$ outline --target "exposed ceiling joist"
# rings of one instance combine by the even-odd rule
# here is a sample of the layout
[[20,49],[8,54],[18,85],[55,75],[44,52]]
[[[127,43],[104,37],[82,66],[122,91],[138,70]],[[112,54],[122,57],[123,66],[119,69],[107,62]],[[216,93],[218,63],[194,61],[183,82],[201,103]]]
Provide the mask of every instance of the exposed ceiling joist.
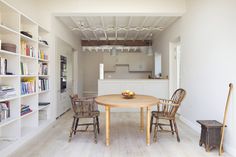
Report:
[[[103,17],[104,16],[100,17],[103,29],[105,29],[105,26]],[[105,30],[103,31],[105,36],[106,40],[108,40],[108,37],[106,31]]]
[[[164,18],[162,17],[158,18],[156,21],[155,20],[151,26],[154,27],[158,24],[160,23],[160,21]],[[150,35],[150,34],[154,33],[151,31],[147,31],[146,35],[145,33],[144,39],[147,39]]]
[[167,28],[176,21],[180,17],[174,16],[159,16],[155,17],[153,16],[69,16],[65,17],[58,17],[66,26],[79,36],[80,39],[85,40],[150,40],[151,35],[158,35],[162,31]]
[[[132,15],[131,17],[130,15],[127,27],[129,29],[132,19]],[[127,39],[129,30],[127,30],[125,36],[124,40],[126,40]]]
[[98,40],[100,41],[94,40],[82,40],[81,43],[82,46],[96,46],[111,45],[115,45],[130,46],[150,46],[152,45],[152,41],[150,40]]
[[[93,34],[97,40],[99,40],[98,36],[97,36],[95,31],[92,31]],[[91,25],[91,23],[89,19],[87,18],[89,17],[85,17],[86,21],[87,21],[88,25]]]
[[115,25],[114,23],[115,27],[115,38],[117,41],[118,36],[117,25],[117,17],[115,15]]
[[[141,24],[141,28],[142,27],[144,26],[146,21],[147,21],[148,17],[145,17]],[[141,31],[137,31],[136,36],[135,34],[134,40],[136,40],[140,32]]]
[[[81,34],[88,40],[90,40],[90,39],[87,34],[82,31],[81,30]],[[71,17],[70,18],[74,24],[78,27],[80,27],[74,19],[75,18]]]

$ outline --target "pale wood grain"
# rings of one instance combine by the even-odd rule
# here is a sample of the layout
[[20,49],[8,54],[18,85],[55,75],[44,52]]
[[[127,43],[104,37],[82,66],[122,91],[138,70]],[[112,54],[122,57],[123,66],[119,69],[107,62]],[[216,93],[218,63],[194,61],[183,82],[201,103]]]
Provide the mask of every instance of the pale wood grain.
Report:
[[112,95],[108,95],[98,96],[95,100],[99,105],[103,105],[105,106],[109,105],[111,107],[133,108],[137,108],[151,106],[156,104],[160,101],[156,97],[144,95],[135,95],[134,98],[130,99],[126,99],[120,94],[110,94]]

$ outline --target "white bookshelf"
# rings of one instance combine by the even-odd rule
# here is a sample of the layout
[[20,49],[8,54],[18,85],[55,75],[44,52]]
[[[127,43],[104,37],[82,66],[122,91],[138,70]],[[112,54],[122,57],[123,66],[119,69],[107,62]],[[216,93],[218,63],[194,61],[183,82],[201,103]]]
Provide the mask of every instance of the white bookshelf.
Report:
[[[28,137],[34,136],[38,130],[40,131],[52,122],[51,116],[52,106],[51,104],[44,106],[39,106],[39,102],[50,102],[50,84],[48,89],[42,90],[39,89],[39,81],[46,78],[50,82],[50,64],[49,60],[50,52],[50,32],[48,31],[31,19],[6,3],[4,1],[0,0],[0,37],[1,43],[10,43],[16,45],[16,52],[9,51],[0,49],[0,57],[1,57],[7,60],[7,72],[11,72],[13,75],[0,74],[0,85],[7,85],[12,87],[16,90],[16,94],[17,95],[0,99],[0,102],[9,102],[10,110],[10,117],[0,122],[0,154],[4,156],[4,154],[9,154],[9,150],[14,150],[15,145],[24,143]],[[23,94],[21,88],[21,82],[29,79],[35,81],[35,91],[31,93]],[[26,45],[34,50],[34,53],[25,53],[20,45],[23,40]],[[32,111],[21,116],[21,104],[28,105]],[[47,67],[47,73],[40,73],[39,70],[40,64]],[[22,74],[21,63],[27,66],[27,74]],[[21,31],[31,32],[32,38],[22,34]],[[48,45],[44,42],[40,42],[39,39],[47,41]],[[41,55],[38,54],[42,51]]]

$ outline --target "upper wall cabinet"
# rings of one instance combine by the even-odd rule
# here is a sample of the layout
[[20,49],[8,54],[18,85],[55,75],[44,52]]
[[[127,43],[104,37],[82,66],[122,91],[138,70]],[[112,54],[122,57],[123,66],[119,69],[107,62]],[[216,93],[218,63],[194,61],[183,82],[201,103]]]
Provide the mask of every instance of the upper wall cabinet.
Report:
[[104,53],[103,56],[104,70],[107,72],[115,72],[116,70],[116,66],[119,65],[129,65],[129,71],[132,72],[152,72],[153,70],[154,64],[154,60],[153,56],[147,56],[146,54],[140,53],[119,53],[118,55],[114,56],[113,56],[108,53]]

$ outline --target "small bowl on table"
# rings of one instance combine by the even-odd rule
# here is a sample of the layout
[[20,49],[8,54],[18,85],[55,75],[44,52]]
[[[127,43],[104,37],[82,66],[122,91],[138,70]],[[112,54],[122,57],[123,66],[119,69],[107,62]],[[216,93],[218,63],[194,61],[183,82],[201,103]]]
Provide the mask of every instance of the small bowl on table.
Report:
[[123,98],[127,99],[131,99],[134,98],[135,94],[134,92],[127,90],[123,92],[122,93]]

